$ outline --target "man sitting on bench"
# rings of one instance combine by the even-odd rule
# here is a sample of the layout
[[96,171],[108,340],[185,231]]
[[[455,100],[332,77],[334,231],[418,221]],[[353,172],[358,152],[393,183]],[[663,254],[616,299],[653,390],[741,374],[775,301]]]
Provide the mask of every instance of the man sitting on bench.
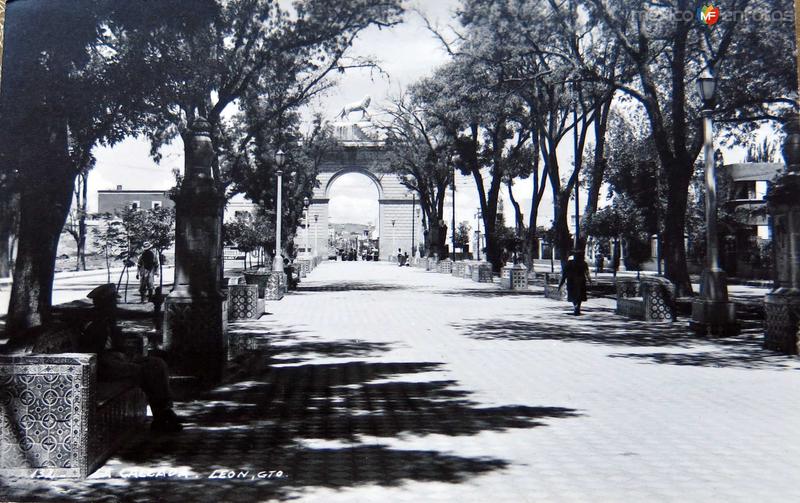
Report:
[[115,285],[109,283],[96,288],[87,295],[92,299],[95,309],[93,318],[80,334],[79,351],[87,353],[96,353],[98,360],[98,376],[100,380],[117,380],[132,379],[144,391],[153,414],[151,430],[156,432],[173,433],[182,431],[181,419],[173,411],[167,364],[162,359],[154,357],[138,357],[132,360],[125,355],[122,335],[116,320],[117,297]]

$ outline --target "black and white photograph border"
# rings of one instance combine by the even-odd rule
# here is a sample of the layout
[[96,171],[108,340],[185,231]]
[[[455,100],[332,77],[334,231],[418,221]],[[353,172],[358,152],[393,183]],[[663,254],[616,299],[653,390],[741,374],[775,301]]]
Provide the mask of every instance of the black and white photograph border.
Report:
[[0,502],[113,501],[130,502],[611,501],[787,501],[800,499],[797,378],[800,374],[800,115],[800,9],[796,0],[659,1],[579,0],[0,0]]

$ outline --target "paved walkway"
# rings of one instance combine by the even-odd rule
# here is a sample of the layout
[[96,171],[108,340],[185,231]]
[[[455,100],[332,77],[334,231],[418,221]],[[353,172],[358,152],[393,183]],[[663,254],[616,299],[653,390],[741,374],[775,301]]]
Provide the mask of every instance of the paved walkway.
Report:
[[[231,324],[232,332],[256,336],[263,350],[241,360],[226,383],[197,401],[180,403],[180,410],[192,420],[183,434],[172,438],[143,435],[85,481],[7,481],[6,495],[38,499],[77,498],[112,501],[258,501],[295,499],[318,502],[541,501],[800,501],[800,439],[796,427],[800,423],[799,360],[760,350],[759,328],[751,326],[735,339],[703,341],[691,336],[682,322],[670,328],[627,321],[613,315],[612,300],[590,299],[581,318],[572,317],[567,304],[544,299],[538,289],[520,293],[499,291],[499,287],[383,263],[337,262],[322,264],[301,285],[301,290],[267,306],[270,313],[257,322]],[[221,479],[215,477],[244,474],[241,478]]]

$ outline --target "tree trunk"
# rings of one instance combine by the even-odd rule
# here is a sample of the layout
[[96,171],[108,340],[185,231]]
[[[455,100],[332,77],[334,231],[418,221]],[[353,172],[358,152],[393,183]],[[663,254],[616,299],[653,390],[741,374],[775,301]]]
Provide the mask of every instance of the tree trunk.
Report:
[[507,183],[508,192],[510,200],[514,209],[515,219],[515,233],[517,237],[522,238],[524,231],[524,217],[520,205],[514,196],[512,187],[513,183],[509,180]]
[[19,338],[26,329],[50,322],[52,289],[58,241],[70,208],[77,173],[71,169],[67,155],[66,124],[60,123],[44,125],[47,129],[44,135],[33,133],[33,138],[44,138],[48,141],[40,146],[40,151],[31,153],[32,159],[22,179],[22,196],[20,202],[20,218],[18,248],[6,328],[11,339]]
[[554,223],[555,231],[555,244],[560,254],[560,261],[563,272],[566,265],[572,246],[572,237],[568,227],[569,207],[569,192],[565,192],[559,195],[557,199],[558,201],[556,211],[556,219]]
[[77,269],[85,271],[86,267],[85,253],[87,232],[87,227],[86,223],[87,215],[88,183],[88,173],[83,171],[79,176],[81,187],[80,197],[77,202],[79,215],[78,225],[77,260]]
[[592,169],[590,173],[590,184],[589,182],[587,201],[584,213],[583,221],[589,221],[596,212],[599,200],[601,188],[604,180],[605,171],[607,164],[605,156],[605,138],[610,107],[610,101],[601,105],[601,110],[599,116],[594,122],[595,136],[595,143]]
[[12,253],[14,238],[17,232],[19,209],[19,199],[18,194],[9,192],[0,197],[0,277],[7,277],[11,276],[13,267],[12,258]]
[[686,222],[686,211],[688,200],[688,191],[691,180],[691,168],[677,162],[668,169],[668,186],[666,216],[664,223],[664,238],[662,244],[662,251],[665,264],[665,277],[676,285],[677,293],[680,296],[693,294],[687,265],[684,233]]

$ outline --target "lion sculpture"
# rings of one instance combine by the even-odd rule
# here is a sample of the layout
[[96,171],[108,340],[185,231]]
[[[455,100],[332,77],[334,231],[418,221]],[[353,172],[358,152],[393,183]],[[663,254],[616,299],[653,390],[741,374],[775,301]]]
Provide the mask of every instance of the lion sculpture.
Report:
[[340,119],[344,119],[348,118],[349,114],[353,112],[361,111],[362,113],[361,120],[368,119],[370,118],[367,108],[371,101],[371,97],[367,94],[362,101],[348,104],[349,105],[344,106],[339,116]]

